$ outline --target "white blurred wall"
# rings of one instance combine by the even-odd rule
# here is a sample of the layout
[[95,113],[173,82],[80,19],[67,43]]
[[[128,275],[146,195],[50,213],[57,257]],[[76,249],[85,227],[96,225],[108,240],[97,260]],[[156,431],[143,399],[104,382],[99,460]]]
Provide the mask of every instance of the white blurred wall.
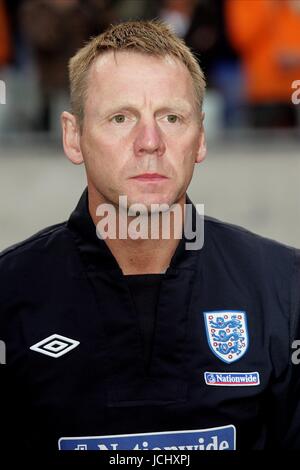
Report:
[[[300,248],[300,159],[299,142],[286,139],[253,139],[246,141],[240,139],[229,142],[225,139],[221,142],[209,145],[207,160],[196,167],[189,194],[193,201],[205,204],[205,212],[217,218],[244,226],[250,230]],[[76,204],[85,185],[84,167],[75,166],[68,162],[58,147],[44,143],[34,144],[29,141],[22,143],[18,142],[0,146],[0,250],[29,236],[44,227],[65,220]]]

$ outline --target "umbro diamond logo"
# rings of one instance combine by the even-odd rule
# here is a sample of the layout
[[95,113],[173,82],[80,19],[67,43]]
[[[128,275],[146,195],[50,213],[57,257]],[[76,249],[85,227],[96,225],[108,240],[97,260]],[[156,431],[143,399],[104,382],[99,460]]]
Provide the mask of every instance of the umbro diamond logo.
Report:
[[64,355],[69,352],[80,344],[80,342],[57,334],[54,334],[50,336],[30,347],[31,350],[56,358],[58,358]]

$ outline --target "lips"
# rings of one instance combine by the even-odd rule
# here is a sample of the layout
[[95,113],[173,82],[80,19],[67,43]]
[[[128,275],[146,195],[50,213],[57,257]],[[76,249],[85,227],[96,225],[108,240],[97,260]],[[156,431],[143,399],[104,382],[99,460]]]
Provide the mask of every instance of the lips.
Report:
[[168,179],[166,176],[156,173],[145,173],[131,178],[133,179],[141,181],[149,181],[147,182],[156,181],[162,181]]

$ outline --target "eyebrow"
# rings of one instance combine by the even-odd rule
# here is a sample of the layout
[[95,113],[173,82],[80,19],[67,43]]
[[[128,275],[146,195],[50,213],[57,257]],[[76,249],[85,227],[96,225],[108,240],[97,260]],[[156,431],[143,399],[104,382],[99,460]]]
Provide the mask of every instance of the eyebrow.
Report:
[[[188,103],[181,101],[173,101],[175,102],[170,102],[164,103],[159,107],[157,111],[170,111],[172,110],[188,114],[192,112],[192,108]],[[117,104],[116,105],[106,109],[103,114],[112,114],[118,111],[125,110],[123,109],[133,110],[137,110],[137,106],[135,104],[128,102],[125,102]]]

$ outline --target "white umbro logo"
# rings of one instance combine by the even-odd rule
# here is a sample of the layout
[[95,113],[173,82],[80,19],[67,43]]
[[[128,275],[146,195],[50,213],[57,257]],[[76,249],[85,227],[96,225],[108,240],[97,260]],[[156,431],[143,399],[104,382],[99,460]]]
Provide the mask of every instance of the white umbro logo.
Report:
[[54,334],[50,336],[30,347],[31,350],[56,358],[58,358],[67,353],[78,346],[80,342],[71,339],[57,334]]

